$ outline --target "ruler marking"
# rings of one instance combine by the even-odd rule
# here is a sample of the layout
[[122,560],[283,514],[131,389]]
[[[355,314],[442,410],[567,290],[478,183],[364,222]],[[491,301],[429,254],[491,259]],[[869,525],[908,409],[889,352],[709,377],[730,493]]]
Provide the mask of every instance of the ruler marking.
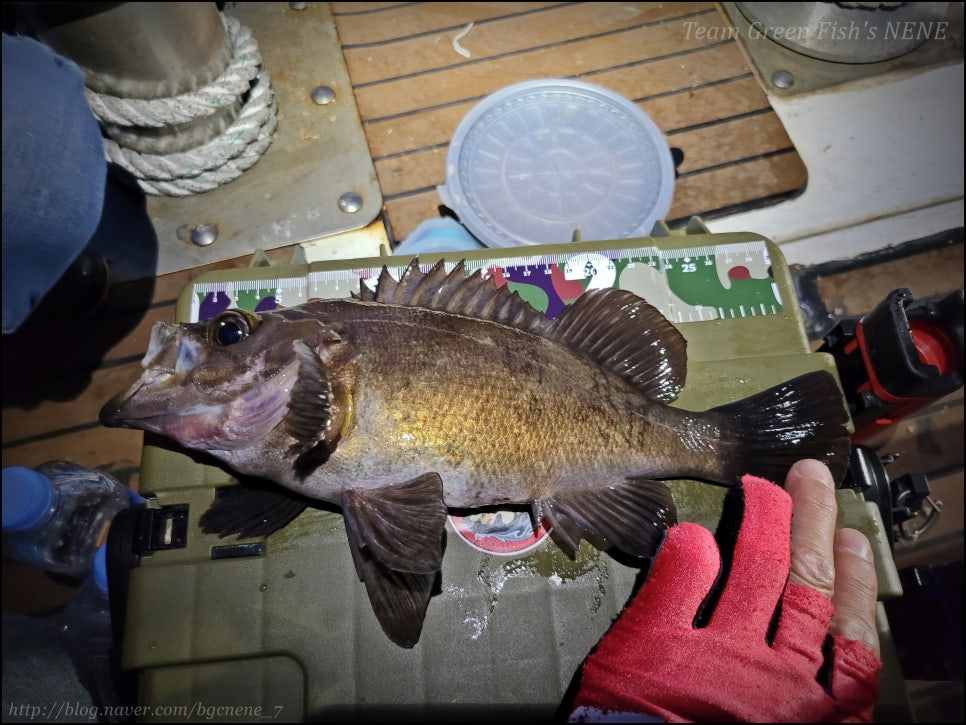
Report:
[[[607,268],[611,275],[638,268],[640,264],[655,271],[648,276],[635,278],[647,288],[634,290],[643,296],[664,299],[662,313],[670,319],[685,322],[684,309],[673,301],[667,272],[679,273],[680,265],[702,264],[709,267],[721,263],[729,265],[737,259],[754,262],[755,255],[767,265],[770,261],[764,240],[746,242],[667,249],[651,246],[590,252],[556,252],[544,255],[464,260],[464,270],[467,276],[481,270],[485,278],[491,277],[493,269],[513,270],[504,273],[509,281],[526,284],[525,278],[539,279],[538,274],[551,275],[554,269],[565,267],[575,256],[590,255],[608,260]],[[347,296],[362,284],[373,287],[384,267],[347,269],[311,272],[304,277],[289,277],[261,280],[236,280],[194,283],[191,315],[195,319],[200,297],[213,293],[225,293],[233,302],[238,293],[273,289],[279,305],[286,296],[296,304],[304,302],[307,297],[322,298],[329,295]],[[704,316],[704,304],[690,304],[686,308],[688,321],[705,321],[759,315],[780,314],[780,308],[755,301],[749,310],[742,304],[737,307],[710,306],[707,320]],[[388,273],[397,281],[409,263],[395,264],[391,257],[384,260]],[[459,262],[444,262],[444,270],[451,273]],[[774,295],[780,306],[780,292],[776,283],[772,281]],[[420,264],[420,269],[426,271],[432,266]]]

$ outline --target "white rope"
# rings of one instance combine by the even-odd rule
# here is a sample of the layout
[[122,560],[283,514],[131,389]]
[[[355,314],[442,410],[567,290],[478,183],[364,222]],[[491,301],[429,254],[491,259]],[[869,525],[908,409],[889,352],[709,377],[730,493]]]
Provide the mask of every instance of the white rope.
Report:
[[87,88],[85,94],[94,114],[103,122],[117,125],[155,128],[183,123],[209,115],[232,102],[247,91],[261,64],[261,59],[257,44],[248,28],[242,26],[238,20],[221,13],[228,41],[232,48],[232,59],[222,74],[210,84],[202,88],[173,97],[150,99],[125,98],[97,93]]
[[182,152],[163,155],[141,153],[119,145],[114,140],[104,139],[104,145],[108,159],[137,177],[148,180],[163,181],[195,177],[206,171],[213,169],[242,154],[246,147],[264,136],[264,128],[274,116],[274,94],[267,72],[261,69],[257,82],[235,121],[217,137],[198,147]]
[[154,181],[137,179],[138,186],[147,194],[181,197],[212,190],[237,178],[246,170],[255,164],[271,144],[273,134],[277,126],[276,104],[273,99],[271,120],[257,140],[245,148],[242,153],[219,168],[204,172],[196,176],[169,181]]

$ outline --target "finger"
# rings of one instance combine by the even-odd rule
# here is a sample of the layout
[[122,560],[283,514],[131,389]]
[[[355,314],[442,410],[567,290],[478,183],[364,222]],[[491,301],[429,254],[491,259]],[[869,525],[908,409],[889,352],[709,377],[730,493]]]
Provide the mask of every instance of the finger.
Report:
[[835,563],[833,549],[837,510],[833,480],[829,469],[819,461],[807,459],[795,463],[786,477],[785,489],[792,499],[791,546],[791,563],[788,581],[811,587],[830,599],[835,585]]
[[867,539],[861,532],[851,529],[842,529],[836,533],[834,544],[835,584],[832,600],[834,608],[829,634],[858,641],[870,647],[878,656],[880,651],[876,622],[877,579],[870,545]]
[[662,621],[669,626],[677,628],[689,628],[692,624],[699,607],[717,578],[720,568],[720,556],[717,544],[711,532],[697,524],[685,522],[671,527],[648,574],[646,581],[621,619],[636,623],[638,618]]
[[727,627],[731,633],[764,638],[788,578],[790,525],[792,514],[792,500],[782,488],[771,482],[745,475],[740,489],[733,489],[726,498],[724,511],[717,535],[727,578],[702,607],[701,620],[711,611],[710,627]]

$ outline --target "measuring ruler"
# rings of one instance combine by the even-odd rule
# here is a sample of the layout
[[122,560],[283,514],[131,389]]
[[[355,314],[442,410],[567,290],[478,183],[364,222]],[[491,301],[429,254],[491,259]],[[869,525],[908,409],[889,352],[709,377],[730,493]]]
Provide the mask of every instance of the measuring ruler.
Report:
[[[502,250],[497,258],[464,252],[454,253],[455,260],[445,265],[449,272],[462,257],[467,275],[479,270],[515,291],[532,306],[552,318],[588,289],[615,287],[634,292],[663,313],[673,324],[782,314],[783,299],[773,276],[769,251],[764,240],[669,249],[656,246],[636,246],[586,249],[587,245],[572,244],[573,250],[534,255],[533,248]],[[273,279],[197,282],[192,285],[190,322],[211,318],[232,306],[256,312],[280,307],[292,307],[314,299],[347,297],[359,291],[361,284],[374,285],[384,265],[392,276],[399,280],[411,257],[390,257],[361,260],[366,266],[313,271],[304,276],[282,276]]]

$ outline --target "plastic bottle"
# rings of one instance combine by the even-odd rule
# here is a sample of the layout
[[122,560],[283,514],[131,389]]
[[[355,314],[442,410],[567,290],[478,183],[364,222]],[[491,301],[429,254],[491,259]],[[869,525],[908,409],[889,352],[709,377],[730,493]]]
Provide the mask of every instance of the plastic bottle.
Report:
[[33,469],[18,467],[4,468],[2,472],[2,524],[6,541],[5,551],[17,560],[52,572],[82,578],[93,570],[95,551],[105,542],[110,524],[117,512],[130,505],[129,489],[109,474],[64,461],[51,461]]
[[60,625],[62,642],[73,663],[79,679],[91,696],[98,718],[102,722],[121,722],[116,716],[121,710],[122,702],[114,675],[112,660],[112,628],[106,564],[106,545],[100,545],[96,551],[93,570],[61,614]]

